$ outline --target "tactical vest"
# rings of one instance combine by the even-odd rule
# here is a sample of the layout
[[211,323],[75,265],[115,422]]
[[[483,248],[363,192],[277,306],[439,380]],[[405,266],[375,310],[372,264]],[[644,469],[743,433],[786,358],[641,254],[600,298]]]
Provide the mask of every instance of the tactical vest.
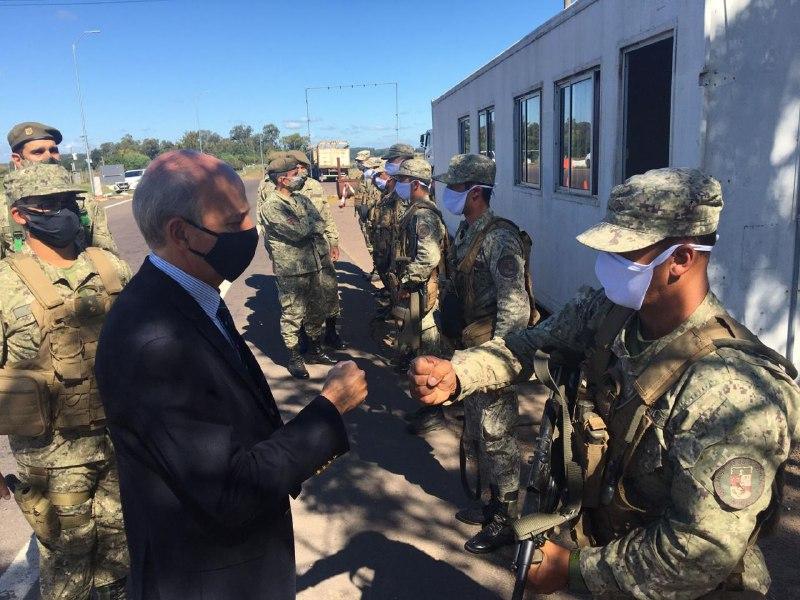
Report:
[[[441,212],[431,200],[417,200],[409,206],[399,223],[399,238],[393,258],[393,269],[399,278],[401,273],[397,272],[399,268],[398,262],[407,262],[416,252],[416,236],[411,240],[409,234],[409,228],[417,212],[421,209],[429,209],[435,213],[444,227],[444,220]],[[448,240],[445,227],[445,234],[440,244],[440,262],[432,271],[425,284],[426,292],[426,305],[423,310],[427,313],[435,307],[439,294],[439,277],[441,273],[447,275],[447,266],[446,255],[448,248]]]
[[31,311],[41,331],[41,343],[38,357],[10,365],[10,369],[25,369],[45,374],[51,403],[52,427],[57,430],[100,429],[105,426],[105,415],[94,375],[94,361],[101,328],[111,306],[122,288],[122,282],[114,266],[99,248],[87,248],[85,251],[101,280],[103,289],[88,295],[80,295],[81,288],[70,298],[64,299],[33,257],[23,254],[12,256],[8,262],[35,298]]
[[[657,400],[670,390],[693,364],[721,348],[734,348],[764,357],[773,367],[766,367],[776,376],[790,381],[797,376],[797,370],[784,357],[765,345],[745,327],[726,314],[714,316],[702,326],[691,328],[658,352],[646,369],[633,382],[634,397],[620,403],[623,382],[615,369],[616,361],[611,346],[632,313],[630,309],[614,305],[596,334],[594,349],[583,363],[575,408],[573,446],[576,459],[583,472],[582,505],[582,518],[575,529],[575,539],[581,545],[603,545],[658,517],[635,503],[626,490],[625,483],[626,470],[639,445],[653,424],[648,413]],[[775,490],[771,506],[759,520],[759,528],[776,513],[781,490]],[[758,528],[750,542],[755,544]]]
[[536,308],[530,271],[530,255],[532,248],[532,240],[526,232],[518,228],[516,224],[507,219],[495,216],[473,240],[467,252],[456,268],[454,279],[456,293],[463,303],[463,320],[466,325],[465,332],[472,339],[470,345],[478,345],[492,338],[494,326],[494,319],[496,315],[496,306],[489,306],[478,312],[475,307],[474,267],[486,237],[496,228],[504,228],[511,232],[519,239],[524,259],[525,277],[525,287],[529,300],[530,312],[528,320],[528,326],[533,326],[539,321],[540,315]]

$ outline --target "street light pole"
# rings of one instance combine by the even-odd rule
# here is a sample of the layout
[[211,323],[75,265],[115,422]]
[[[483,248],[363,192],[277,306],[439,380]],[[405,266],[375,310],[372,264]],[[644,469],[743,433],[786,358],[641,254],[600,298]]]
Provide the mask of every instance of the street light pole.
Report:
[[209,90],[204,90],[195,95],[195,103],[196,121],[199,143],[199,152],[201,153],[203,152],[202,141],[202,133],[200,128],[199,109],[199,98]]
[[89,34],[99,34],[101,30],[88,30],[81,33],[72,45],[72,50],[75,74],[76,81],[76,85],[82,124],[82,134],[84,141],[85,147],[87,168],[92,196],[96,195],[94,184],[89,143],[86,128],[86,122],[79,76],[77,56],[77,46],[82,37]]

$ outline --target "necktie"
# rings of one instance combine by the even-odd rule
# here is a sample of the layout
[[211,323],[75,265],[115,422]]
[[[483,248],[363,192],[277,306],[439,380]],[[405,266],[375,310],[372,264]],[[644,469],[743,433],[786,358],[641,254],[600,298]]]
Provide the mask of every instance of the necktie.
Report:
[[241,347],[243,342],[237,330],[231,314],[228,309],[223,299],[220,299],[220,303],[216,315],[226,332],[229,340],[240,359],[243,359]]

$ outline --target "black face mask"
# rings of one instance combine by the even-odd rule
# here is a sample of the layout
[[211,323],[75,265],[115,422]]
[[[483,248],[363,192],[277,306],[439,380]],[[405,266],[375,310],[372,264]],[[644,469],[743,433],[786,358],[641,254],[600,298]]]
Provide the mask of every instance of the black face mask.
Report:
[[64,248],[74,243],[81,230],[81,224],[80,217],[77,211],[73,209],[63,208],[56,214],[44,214],[31,211],[23,207],[19,207],[20,212],[26,217],[28,231],[30,235],[51,247]]
[[252,261],[258,244],[258,234],[255,227],[244,231],[219,233],[210,230],[189,220],[185,219],[190,225],[217,238],[216,242],[209,252],[204,254],[195,250],[190,247],[189,250],[196,255],[204,259],[216,272],[226,280],[232,282],[242,274]]

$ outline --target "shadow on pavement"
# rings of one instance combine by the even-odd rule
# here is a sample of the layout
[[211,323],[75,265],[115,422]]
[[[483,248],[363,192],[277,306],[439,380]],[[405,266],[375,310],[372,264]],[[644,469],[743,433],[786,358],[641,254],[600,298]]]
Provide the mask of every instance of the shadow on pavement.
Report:
[[392,540],[377,532],[367,531],[354,535],[342,550],[331,556],[319,560],[297,580],[297,591],[301,592],[341,573],[347,573],[351,581],[361,592],[360,600],[418,600],[446,598],[475,599],[500,599],[497,594],[485,588],[456,568],[444,561],[434,559],[412,545]]

